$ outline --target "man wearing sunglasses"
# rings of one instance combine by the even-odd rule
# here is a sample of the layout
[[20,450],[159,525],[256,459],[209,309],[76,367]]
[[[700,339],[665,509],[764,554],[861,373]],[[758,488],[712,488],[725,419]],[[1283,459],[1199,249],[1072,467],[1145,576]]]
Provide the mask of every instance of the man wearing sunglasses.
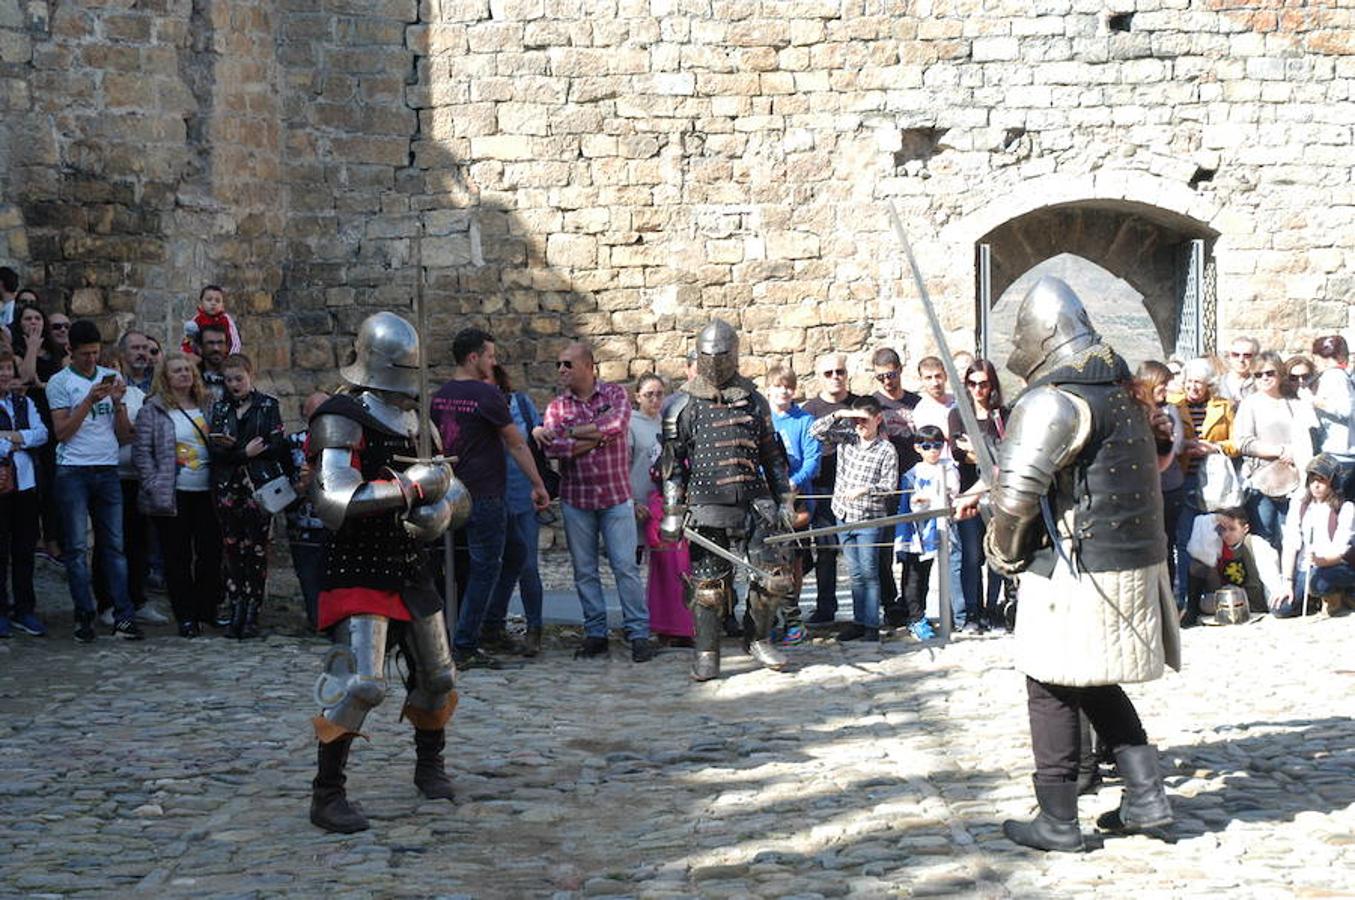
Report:
[[1153,680],[1181,664],[1177,612],[1168,574],[1159,468],[1170,455],[1170,438],[1155,432],[1147,409],[1129,393],[1130,373],[1123,359],[1101,340],[1076,294],[1061,280],[1046,275],[1031,288],[1018,308],[1009,368],[1029,385],[1014,405],[1000,450],[999,471],[990,499],[992,514],[985,540],[989,565],[1004,575],[1020,575],[1015,644],[1015,666],[1026,678],[1038,816],[1031,821],[1004,821],[1003,833],[1015,843],[1042,850],[1079,851],[1086,849],[1078,818],[1079,713],[1084,714],[1112,750],[1125,785],[1121,805],[1096,820],[1102,831],[1162,835],[1173,819],[1157,758],[1134,706],[1120,685]]
[[[873,396],[880,405],[883,415],[883,432],[896,451],[899,472],[906,472],[919,460],[913,442],[915,430],[913,414],[920,398],[918,394],[902,386],[902,363],[898,353],[891,348],[881,347],[872,356],[873,376],[877,389]],[[894,571],[894,560],[891,547],[881,547],[878,565],[881,585],[880,601],[885,625],[897,627],[906,623],[907,617]],[[886,499],[884,515],[893,515],[899,511],[899,495],[892,495]]]
[[[848,389],[847,357],[843,354],[832,352],[819,357],[815,370],[820,380],[819,394],[807,400],[802,408],[817,420],[849,408],[858,397]],[[814,539],[817,550],[815,562],[816,590],[816,609],[807,622],[809,626],[832,626],[837,615],[837,563],[838,551],[834,549],[839,542],[835,534]],[[830,496],[834,493],[838,461],[836,447],[826,443],[822,448],[819,471],[812,488],[813,495]],[[829,502],[815,502],[810,529],[839,524]]]
[[1252,337],[1240,337],[1234,340],[1227,355],[1228,372],[1219,380],[1216,393],[1232,402],[1235,406],[1246,396],[1254,391],[1256,387],[1252,366],[1260,348],[1259,342]]

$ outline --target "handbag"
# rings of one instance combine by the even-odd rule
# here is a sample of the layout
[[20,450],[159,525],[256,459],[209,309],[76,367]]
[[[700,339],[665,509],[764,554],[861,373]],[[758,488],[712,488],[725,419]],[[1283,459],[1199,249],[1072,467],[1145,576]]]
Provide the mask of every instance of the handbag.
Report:
[[520,416],[527,427],[526,442],[535,463],[536,467],[551,500],[558,499],[560,491],[560,476],[532,435],[533,422],[522,394],[516,394],[515,401]]
[[1293,461],[1285,459],[1273,459],[1254,471],[1249,479],[1252,486],[1266,496],[1272,498],[1283,498],[1293,493],[1300,484],[1300,472]]
[[282,512],[296,500],[298,496],[289,478],[284,474],[271,479],[259,486],[254,486],[254,482],[246,470],[246,477],[253,488],[252,496],[256,503],[270,515]]
[[1232,459],[1221,453],[1211,453],[1204,457],[1200,463],[1197,475],[1200,508],[1207,512],[1215,512],[1219,510],[1244,505],[1245,497],[1241,480],[1236,471]]

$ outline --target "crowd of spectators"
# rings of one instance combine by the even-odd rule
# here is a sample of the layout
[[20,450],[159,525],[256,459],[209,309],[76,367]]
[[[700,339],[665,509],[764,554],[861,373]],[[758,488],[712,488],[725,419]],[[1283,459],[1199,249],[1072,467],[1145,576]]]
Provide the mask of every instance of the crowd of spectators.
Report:
[[[306,430],[286,434],[278,400],[255,388],[253,367],[219,286],[205,286],[181,348],[163,354],[156,339],[135,327],[107,342],[95,323],[48,311],[11,269],[0,268],[0,559],[0,634],[45,635],[33,592],[34,558],[43,554],[65,565],[78,641],[94,641],[98,624],[120,639],[140,639],[143,624],[170,621],[147,597],[163,584],[180,634],[191,639],[216,626],[235,639],[258,636],[275,512],[266,495],[287,490],[287,535],[308,621],[315,623],[317,590],[328,538],[307,497]],[[645,373],[631,388],[603,381],[589,345],[569,343],[558,353],[556,396],[542,409],[512,384],[491,333],[471,327],[455,335],[452,376],[430,401],[433,424],[471,498],[471,517],[453,538],[457,598],[452,651],[459,668],[500,666],[491,652],[536,656],[542,647],[543,593],[538,554],[540,529],[561,517],[586,634],[576,656],[597,657],[610,651],[601,566],[604,553],[619,594],[625,639],[635,662],[652,660],[656,643],[690,647],[693,621],[683,602],[688,548],[659,537],[662,412],[672,391],[662,376]],[[972,633],[1012,627],[1011,586],[984,565],[982,518],[937,518],[880,528],[873,519],[943,507],[980,483],[978,440],[998,451],[1008,418],[999,374],[991,362],[960,353],[954,359],[982,435],[966,435],[942,359],[924,356],[908,373],[897,350],[878,348],[865,371],[852,372],[845,353],[818,357],[808,391],[789,365],[772,365],[761,380],[796,493],[797,528],[856,525],[807,543],[797,561],[797,580],[813,572],[814,613],[802,622],[798,598],[787,603],[777,637],[789,646],[806,640],[808,629],[834,627],[840,641],[876,640],[890,628],[930,641],[939,612],[927,599],[944,584],[954,627]],[[1355,607],[1355,427],[1355,398],[1345,340],[1335,335],[1314,342],[1310,356],[1285,357],[1243,337],[1223,357],[1144,362],[1135,375],[1136,394],[1168,423],[1173,442],[1161,473],[1165,539],[1183,625],[1209,620],[1213,593],[1231,585],[1243,589],[1254,612],[1282,616]],[[838,622],[839,560],[850,584],[852,614]],[[509,632],[506,613],[516,592],[526,618],[525,636]],[[328,398],[317,392],[302,405],[306,417]],[[853,393],[852,380],[874,382],[870,393]],[[741,628],[732,610],[725,629],[734,636]]]

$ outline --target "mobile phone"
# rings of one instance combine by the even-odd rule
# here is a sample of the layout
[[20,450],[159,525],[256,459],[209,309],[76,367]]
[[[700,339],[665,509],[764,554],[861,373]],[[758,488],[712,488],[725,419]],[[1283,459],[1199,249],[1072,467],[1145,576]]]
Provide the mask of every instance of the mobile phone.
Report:
[[100,383],[104,385],[109,385],[113,384],[116,380],[116,374],[108,374],[102,378]]

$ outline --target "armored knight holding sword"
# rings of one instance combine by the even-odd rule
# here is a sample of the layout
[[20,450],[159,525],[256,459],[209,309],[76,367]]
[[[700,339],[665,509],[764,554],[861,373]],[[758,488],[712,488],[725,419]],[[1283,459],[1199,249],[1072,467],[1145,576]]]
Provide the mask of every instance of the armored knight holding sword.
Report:
[[315,691],[322,712],[312,720],[318,741],[318,772],[313,782],[310,821],[329,832],[351,833],[367,829],[369,821],[347,798],[345,769],[353,739],[359,735],[366,715],[384,699],[387,688],[385,672],[387,649],[398,647],[409,668],[402,716],[414,727],[416,788],[429,799],[453,799],[453,788],[443,766],[444,731],[456,705],[455,676],[441,598],[434,587],[426,546],[469,510],[468,495],[444,459],[416,456],[421,430],[430,426],[417,415],[421,378],[418,334],[410,323],[393,313],[380,311],[362,322],[355,341],[356,360],[339,372],[349,386],[318,408],[311,420],[308,455],[314,474],[310,491],[318,515],[333,534],[319,597],[318,628],[330,631],[334,641]]

